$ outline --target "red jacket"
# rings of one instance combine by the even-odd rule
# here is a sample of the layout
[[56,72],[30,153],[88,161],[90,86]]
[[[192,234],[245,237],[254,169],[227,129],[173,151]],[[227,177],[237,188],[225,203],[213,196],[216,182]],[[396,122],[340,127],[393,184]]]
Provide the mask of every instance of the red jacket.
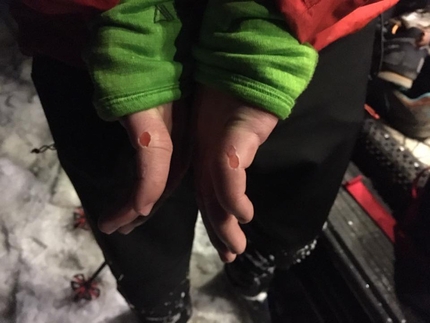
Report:
[[320,50],[337,39],[359,30],[380,14],[396,4],[399,0],[278,0],[279,6],[281,11],[285,16],[288,23],[295,33],[296,37],[302,42],[309,42],[318,50]]
[[[41,53],[47,54],[78,65],[80,61],[80,51],[88,35],[85,27],[85,21],[95,13],[107,10],[118,4],[119,0],[75,0],[71,1],[57,0],[24,0],[13,8],[12,11],[20,26],[22,35],[21,44],[23,52],[28,54]],[[277,0],[280,10],[285,16],[287,22],[294,32],[299,41],[311,43],[316,49],[320,50],[337,39],[352,33],[360,29],[373,19],[383,12],[396,4],[399,0]],[[67,21],[81,21],[81,23],[68,24]],[[39,35],[45,35],[41,40]]]

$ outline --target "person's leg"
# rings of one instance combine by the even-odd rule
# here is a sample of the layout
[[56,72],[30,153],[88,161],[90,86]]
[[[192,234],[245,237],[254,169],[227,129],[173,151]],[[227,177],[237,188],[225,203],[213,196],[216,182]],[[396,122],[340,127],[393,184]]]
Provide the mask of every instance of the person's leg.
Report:
[[260,148],[254,161],[248,171],[247,193],[255,207],[255,219],[249,224],[243,226],[249,242],[246,252],[238,257],[234,263],[227,266],[226,271],[232,283],[238,287],[245,296],[253,296],[268,290],[275,267],[287,268],[310,253],[326,219],[336,196],[349,161],[351,153],[362,124],[364,113],[364,103],[372,50],[374,30],[372,23],[363,30],[339,40],[321,51],[318,65],[314,77],[306,91],[299,98],[290,117],[279,124],[266,142]]
[[182,323],[188,320],[190,313],[188,270],[197,212],[192,186],[192,180],[186,178],[182,184],[149,221],[126,236],[116,233],[109,235],[104,234],[97,229],[98,218],[108,209],[114,207],[128,194],[134,174],[134,150],[130,145],[125,131],[118,122],[105,122],[98,118],[91,103],[92,93],[92,84],[86,72],[45,57],[35,57],[33,64],[33,78],[53,136],[61,164],[70,178],[80,198],[95,236],[113,273],[118,281],[118,289],[139,315],[143,322],[169,322]]

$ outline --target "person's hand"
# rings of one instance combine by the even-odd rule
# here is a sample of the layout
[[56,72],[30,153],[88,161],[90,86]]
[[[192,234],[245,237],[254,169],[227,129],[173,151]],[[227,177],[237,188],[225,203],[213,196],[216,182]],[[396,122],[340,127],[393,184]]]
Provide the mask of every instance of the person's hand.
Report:
[[[173,144],[181,146],[184,138],[184,113],[186,108],[182,102],[176,102],[172,110],[172,103],[165,104],[151,109],[135,113],[121,118],[120,122],[126,130],[131,144],[136,151],[135,158],[136,174],[134,183],[129,183],[131,193],[125,199],[119,207],[102,216],[99,222],[100,230],[109,234],[117,230],[121,233],[127,234],[146,221],[153,210],[160,204],[161,200],[169,194],[179,182],[187,167],[187,156],[189,152],[183,154],[184,150],[179,148],[175,152],[175,162],[172,162]],[[172,138],[174,134],[176,139],[172,143]],[[173,118],[173,109],[175,109],[175,118]]]
[[278,120],[276,116],[257,108],[251,107],[243,102],[225,93],[203,86],[199,91],[196,102],[197,120],[196,156],[194,162],[198,202],[209,237],[224,262],[230,262],[234,260],[237,254],[244,252],[246,245],[246,238],[238,223],[246,223],[252,220],[254,211],[252,203],[246,195],[246,170],[251,164],[260,145],[264,143],[276,125]]

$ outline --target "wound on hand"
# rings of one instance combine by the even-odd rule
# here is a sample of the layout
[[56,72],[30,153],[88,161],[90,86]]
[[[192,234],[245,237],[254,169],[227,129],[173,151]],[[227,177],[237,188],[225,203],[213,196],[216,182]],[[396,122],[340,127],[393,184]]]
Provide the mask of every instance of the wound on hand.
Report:
[[232,146],[228,149],[227,154],[229,161],[229,166],[234,169],[236,169],[238,168],[240,163],[239,156],[237,155],[236,148],[233,146]]
[[142,147],[148,147],[150,143],[151,139],[151,135],[147,132],[143,132],[145,133],[142,133],[138,140],[139,145]]

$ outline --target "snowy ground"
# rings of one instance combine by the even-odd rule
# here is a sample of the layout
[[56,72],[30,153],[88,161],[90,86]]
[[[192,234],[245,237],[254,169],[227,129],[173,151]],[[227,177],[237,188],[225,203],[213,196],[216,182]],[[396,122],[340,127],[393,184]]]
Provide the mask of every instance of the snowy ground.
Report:
[[[32,149],[52,142],[44,116],[30,79],[30,61],[20,55],[4,20],[0,20],[0,323],[131,323],[135,322],[125,302],[116,290],[114,278],[106,268],[100,276],[101,297],[91,302],[71,302],[70,280],[74,274],[83,273],[88,277],[102,262],[102,256],[89,231],[73,228],[73,209],[80,203],[67,178],[60,167],[54,150],[37,155],[30,153]],[[232,305],[223,286],[212,288],[205,287],[222,266],[208,240],[200,221],[196,228],[196,238],[191,266],[192,294],[194,301],[194,312],[193,323],[241,323],[238,309]]]

